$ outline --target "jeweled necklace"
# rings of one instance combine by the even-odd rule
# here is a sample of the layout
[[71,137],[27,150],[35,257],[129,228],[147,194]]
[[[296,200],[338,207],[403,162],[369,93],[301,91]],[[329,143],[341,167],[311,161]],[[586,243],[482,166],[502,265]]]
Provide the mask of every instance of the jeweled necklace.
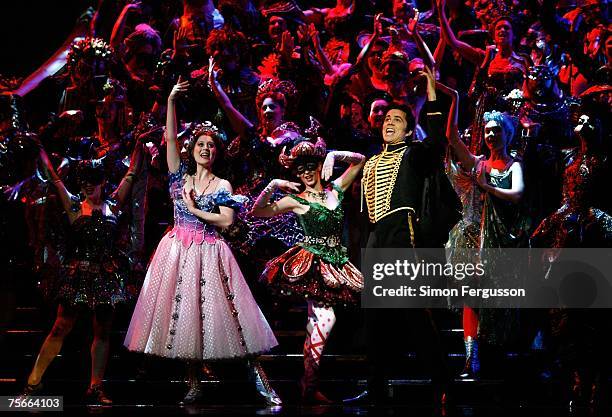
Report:
[[327,194],[325,189],[321,190],[323,191],[313,191],[307,190],[305,191],[308,196],[313,199],[317,201],[319,201],[323,203],[325,202],[327,198]]
[[[215,179],[216,178],[215,175],[212,175],[203,191],[199,194],[201,195],[205,194],[205,193],[211,184]],[[194,176],[193,174],[192,179],[193,190],[197,193],[197,190],[195,186],[195,174]]]

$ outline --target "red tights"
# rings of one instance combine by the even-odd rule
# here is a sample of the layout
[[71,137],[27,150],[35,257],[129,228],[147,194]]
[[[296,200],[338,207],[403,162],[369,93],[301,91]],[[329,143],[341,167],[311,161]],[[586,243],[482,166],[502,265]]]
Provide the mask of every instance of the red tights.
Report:
[[478,334],[478,330],[479,320],[477,312],[472,308],[468,306],[464,306],[463,311],[463,319],[464,339],[467,339],[467,337],[471,337],[476,339]]

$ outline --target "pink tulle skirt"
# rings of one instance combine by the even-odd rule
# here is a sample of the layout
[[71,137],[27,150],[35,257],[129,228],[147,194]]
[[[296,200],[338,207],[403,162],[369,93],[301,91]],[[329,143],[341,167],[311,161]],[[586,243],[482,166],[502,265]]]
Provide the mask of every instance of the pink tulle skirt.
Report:
[[167,233],[162,239],[152,259],[131,320],[124,344],[130,350],[163,357],[202,360],[237,358],[253,355],[268,351],[278,343],[269,325],[254,299],[230,249],[224,241],[219,239],[212,243],[186,244]]

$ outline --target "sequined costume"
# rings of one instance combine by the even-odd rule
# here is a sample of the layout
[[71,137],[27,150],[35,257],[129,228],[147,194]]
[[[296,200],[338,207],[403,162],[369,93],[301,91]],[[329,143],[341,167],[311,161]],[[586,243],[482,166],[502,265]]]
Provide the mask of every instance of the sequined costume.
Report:
[[[248,197],[250,201],[254,202],[259,194],[273,178],[281,178],[285,176],[279,167],[277,161],[280,149],[272,146],[263,135],[253,128],[247,141],[238,138],[234,140],[228,148],[227,153],[235,168],[234,172],[240,173],[240,185],[236,189],[236,193]],[[231,244],[246,254],[253,254],[253,248],[263,239],[272,239],[280,242],[287,248],[294,246],[303,239],[304,233],[298,222],[296,215],[292,213],[287,213],[270,218],[260,218],[252,216],[245,210],[238,214],[235,225],[231,229]],[[282,131],[291,131],[300,129],[293,123],[289,122],[281,125],[277,130]],[[272,201],[276,201],[285,195],[278,190],[272,197]],[[271,256],[276,256],[280,252],[276,252]]]
[[554,213],[542,221],[533,234],[532,238],[534,246],[555,248],[570,247],[612,247],[612,216],[602,209],[604,205],[601,192],[605,190],[609,181],[606,176],[609,172],[606,167],[604,158],[600,154],[579,152],[568,166],[564,173],[562,206]]
[[[564,172],[563,184],[562,206],[542,221],[533,234],[531,242],[533,246],[548,248],[583,248],[612,247],[612,216],[604,210],[608,208],[609,171],[605,158],[598,151],[577,152]],[[602,363],[606,363],[608,351],[606,339],[609,335],[610,316],[602,309],[578,309],[563,308],[549,310],[551,338],[551,347],[557,352],[559,367],[572,383],[572,397],[574,401],[579,400],[586,395],[594,399],[601,387]],[[552,262],[551,267],[563,272],[564,267],[562,262]],[[560,250],[555,257],[562,257]]]
[[297,295],[324,305],[344,304],[353,305],[357,303],[363,286],[363,275],[348,260],[347,249],[341,244],[344,218],[342,203],[345,192],[332,182],[333,189],[338,193],[338,205],[332,210],[321,204],[308,201],[296,195],[289,196],[310,209],[306,213],[297,216],[305,234],[302,241],[278,257],[268,262],[261,277],[273,291],[282,295]]
[[[254,299],[230,249],[214,227],[204,222],[189,212],[181,194],[185,182],[186,164],[182,162],[178,171],[169,175],[170,193],[174,203],[174,227],[162,239],[151,261],[124,343],[129,350],[171,358],[202,360],[245,357],[267,351],[277,345],[276,338]],[[198,195],[195,200],[199,209],[211,212],[222,206],[238,209],[246,202],[244,197],[232,195],[224,188],[213,193]]]
[[[515,248],[527,246],[528,232],[530,224],[529,219],[517,205],[482,192],[471,177],[475,174],[463,172],[453,164],[449,175],[462,200],[464,216],[451,231],[446,246],[448,260],[455,263],[478,262],[483,259],[465,259],[471,256],[481,258],[472,251],[462,251],[471,248]],[[483,299],[479,304],[471,307],[482,307],[480,312],[479,335],[490,343],[501,344],[506,342],[518,324],[518,317],[515,310],[495,308],[486,308],[489,302]],[[506,268],[496,267],[496,271],[502,270],[502,272],[487,275],[487,287],[492,288],[507,282],[512,277],[520,278],[520,264],[514,268]],[[487,173],[486,178],[488,183],[498,188],[507,189],[512,188],[512,172],[509,168],[514,161],[511,161],[504,170]],[[473,169],[476,173],[478,165],[484,163],[485,157],[479,156]],[[494,306],[493,300],[489,306]]]
[[59,279],[48,278],[41,280],[41,290],[47,299],[71,306],[84,305],[91,309],[101,305],[109,305],[113,306],[128,299],[127,287],[129,266],[126,258],[118,249],[117,239],[118,219],[111,209],[115,203],[109,199],[103,205],[102,210],[94,210],[91,215],[78,217],[70,226],[71,233],[66,258],[62,263]]
[[474,184],[472,173],[465,172],[449,155],[446,170],[448,176],[461,202],[463,210],[461,220],[451,230],[449,234],[449,239],[445,246],[446,248],[447,258],[451,261],[455,261],[457,256],[454,249],[459,248],[480,248],[480,236],[482,213],[482,199],[483,197],[481,189]]

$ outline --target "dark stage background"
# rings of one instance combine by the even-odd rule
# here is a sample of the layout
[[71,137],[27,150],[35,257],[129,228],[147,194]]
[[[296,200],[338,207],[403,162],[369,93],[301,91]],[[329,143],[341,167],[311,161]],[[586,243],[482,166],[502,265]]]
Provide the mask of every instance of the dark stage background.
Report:
[[90,6],[95,6],[96,1],[70,0],[49,1],[39,0],[5,0],[0,3],[0,48],[2,55],[0,62],[0,74],[24,77],[35,70],[41,64],[62,44],[72,29],[79,16]]

